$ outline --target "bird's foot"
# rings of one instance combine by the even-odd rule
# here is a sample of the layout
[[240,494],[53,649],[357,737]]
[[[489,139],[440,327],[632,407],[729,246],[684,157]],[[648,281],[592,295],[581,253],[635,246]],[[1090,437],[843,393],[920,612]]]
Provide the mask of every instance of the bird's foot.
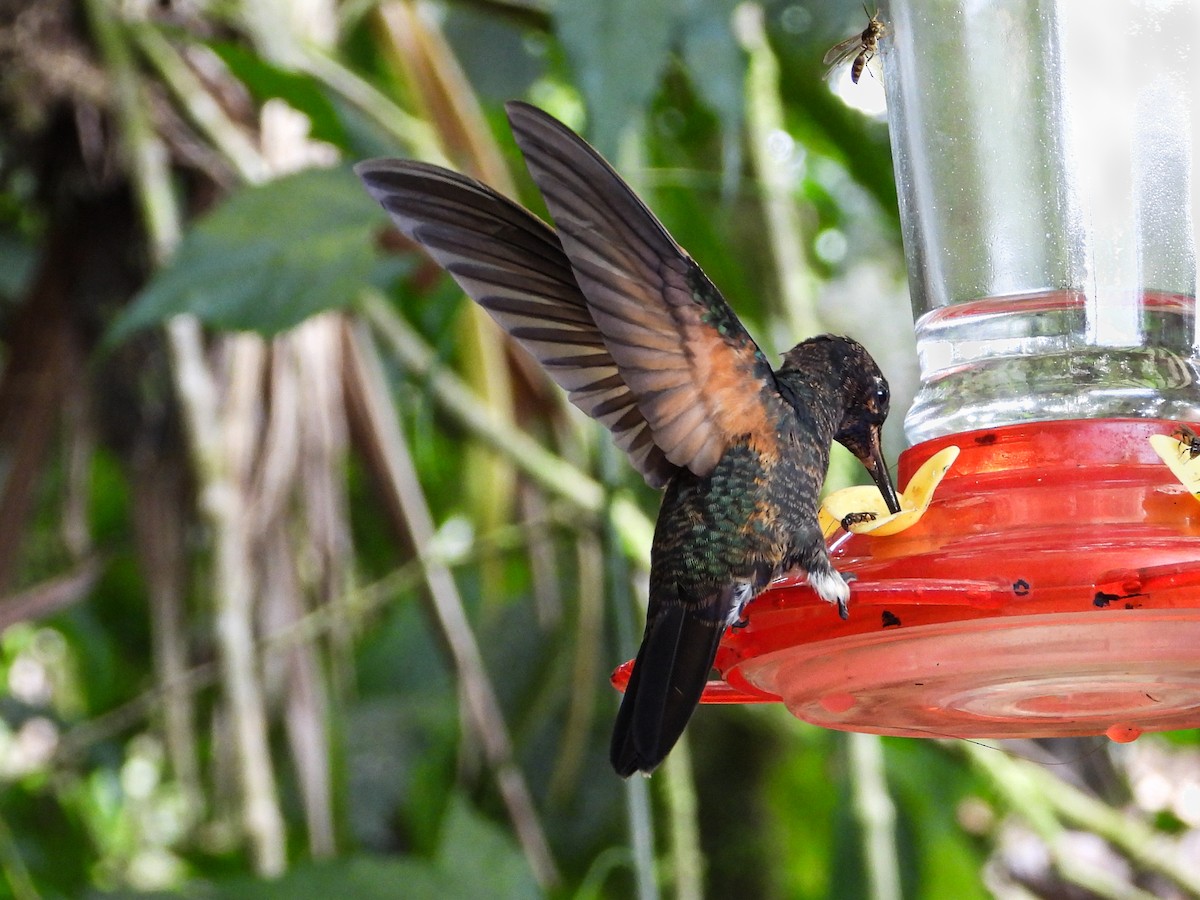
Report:
[[808,580],[815,592],[825,601],[836,605],[840,617],[844,620],[849,619],[848,604],[850,594],[850,588],[849,583],[857,577],[852,573],[844,575],[829,565],[827,568],[811,570],[808,574]]

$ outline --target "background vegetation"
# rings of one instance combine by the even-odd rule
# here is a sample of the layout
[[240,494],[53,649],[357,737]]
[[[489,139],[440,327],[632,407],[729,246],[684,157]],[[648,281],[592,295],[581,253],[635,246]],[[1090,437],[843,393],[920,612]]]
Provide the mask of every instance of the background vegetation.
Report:
[[874,73],[855,89],[822,79],[823,50],[866,24],[856,2],[730,3],[723,0],[345,0],[85,0],[0,4],[0,743],[0,893],[15,896],[359,897],[700,896],[847,898],[1200,897],[1200,756],[1194,736],[991,746],[848,736],[803,725],[780,708],[705,708],[657,776],[622,783],[607,768],[606,741],[617,702],[607,674],[635,650],[656,495],[427,259],[401,241],[348,172],[348,163],[377,154],[417,157],[463,169],[541,209],[503,123],[502,100],[527,97],[585,132],[615,162],[724,291],[764,348],[776,353],[821,328],[853,333],[868,343],[897,388],[888,452],[894,458],[915,374],[885,126],[852,107],[879,87]]

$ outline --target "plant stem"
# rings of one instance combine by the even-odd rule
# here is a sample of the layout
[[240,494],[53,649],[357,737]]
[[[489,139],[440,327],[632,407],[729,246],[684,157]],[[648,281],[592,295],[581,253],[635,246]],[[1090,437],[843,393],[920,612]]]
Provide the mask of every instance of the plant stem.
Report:
[[1164,874],[1193,896],[1200,897],[1200,872],[1193,863],[1185,862],[1166,836],[1138,818],[1126,814],[1068,784],[1036,764],[1016,758],[994,747],[973,742],[956,742],[955,747],[965,754],[975,766],[988,775],[998,791],[1045,841],[1061,874],[1065,877],[1103,896],[1148,898],[1152,896],[1122,881],[1113,882],[1112,876],[1076,860],[1073,853],[1063,851],[1060,838],[1065,829],[1064,820],[1098,835],[1120,850],[1138,867]]
[[0,816],[0,868],[3,872],[14,900],[40,900],[40,895],[20,854],[19,847],[6,821]]
[[440,165],[448,165],[434,130],[429,124],[407,113],[381,92],[335,59],[317,50],[308,49],[299,62],[304,70],[376,122],[411,156]]
[[[215,380],[206,362],[200,326],[192,316],[176,316],[166,327],[176,391],[181,402],[194,470],[199,483],[200,506],[213,528],[215,544],[212,590],[225,693],[233,721],[243,796],[243,823],[252,846],[256,871],[263,876],[281,875],[286,865],[284,825],[278,802],[267,737],[266,718],[257,675],[252,622],[253,587],[241,491],[226,453]],[[115,101],[135,191],[157,263],[169,258],[181,235],[180,216],[173,196],[167,150],[150,124],[125,33],[106,0],[86,0],[86,10],[96,42],[114,82]]]
[[763,208],[781,303],[793,333],[804,337],[822,331],[816,310],[813,282],[804,254],[804,239],[794,194],[796,187],[796,169],[791,140],[786,129],[783,105],[779,93],[779,64],[767,40],[762,7],[754,2],[739,6],[735,19],[739,40],[749,56],[746,84],[746,119],[751,162],[763,192]]
[[852,777],[853,808],[862,830],[869,894],[871,900],[901,900],[901,890],[898,861],[895,843],[895,808],[889,793],[885,775],[883,747],[881,737],[871,734],[849,733],[847,737]]
[[671,751],[661,769],[666,778],[665,788],[668,794],[668,808],[675,893],[677,900],[700,900],[703,895],[703,877],[705,862],[700,846],[697,797],[693,780],[694,776],[686,732]]
[[[637,900],[658,900],[659,892],[655,862],[655,832],[649,780],[633,776],[624,781],[625,809],[636,889]],[[608,594],[608,607],[611,611],[617,648],[635,647],[640,625],[635,628],[634,620],[636,612],[631,595],[631,582],[628,561],[617,549],[618,537],[616,524],[610,514],[603,526],[605,588]],[[618,450],[610,443],[604,443],[599,450],[600,469],[605,479],[611,483],[618,465]],[[609,492],[605,497],[611,508],[614,497]]]
[[[465,565],[476,557],[456,553],[451,559],[436,545],[426,549],[422,556],[398,567],[375,582],[344,595],[337,601],[310,611],[301,618],[261,639],[258,644],[258,652],[266,656],[287,652],[299,644],[316,641],[324,634],[341,627],[360,625],[363,619],[393,601],[397,595],[417,588],[423,580],[423,558],[437,559],[447,566]],[[119,706],[69,729],[59,743],[56,758],[64,762],[78,757],[82,752],[135,726],[179,692],[193,694],[214,684],[219,673],[215,663],[201,663],[181,672],[172,682],[162,682]],[[520,538],[527,529],[526,525],[513,525],[497,530],[492,536],[481,535],[476,544],[492,541],[497,547],[512,548],[522,544]]]
[[233,165],[243,179],[250,183],[260,183],[269,176],[268,166],[262,155],[252,141],[228,116],[170,42],[165,39],[158,28],[148,23],[139,23],[130,27],[132,35],[142,53],[162,77],[164,83],[176,96],[183,111]]
[[518,837],[537,880],[545,890],[556,886],[561,880],[525,779],[513,758],[511,739],[450,568],[421,551],[434,543],[436,529],[390,397],[368,333],[361,327],[347,331],[348,388],[374,457],[388,495],[386,505],[419,552],[437,624],[448,645],[463,696],[467,718],[481,744]]

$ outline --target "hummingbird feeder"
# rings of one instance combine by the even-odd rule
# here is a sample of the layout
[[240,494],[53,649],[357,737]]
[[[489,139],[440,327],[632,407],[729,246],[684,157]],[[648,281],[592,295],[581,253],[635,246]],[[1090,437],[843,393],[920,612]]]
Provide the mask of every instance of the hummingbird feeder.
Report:
[[[1200,498],[1174,472],[1200,474],[1200,344],[1194,315],[1200,215],[1200,10],[1189,0],[1123,0],[1098,8],[1069,0],[894,0],[880,7],[886,35],[879,41],[922,383],[904,424],[912,446],[900,456],[898,485],[907,485],[920,466],[952,446],[959,450],[920,521],[894,535],[834,531],[829,546],[838,570],[855,576],[847,622],[800,577],[779,582],[748,606],[742,622],[724,635],[704,702],[784,702],[793,715],[829,728],[905,736],[981,738],[1106,735],[1121,742],[1145,732],[1200,726]],[[613,675],[618,686],[628,678],[628,662]]]

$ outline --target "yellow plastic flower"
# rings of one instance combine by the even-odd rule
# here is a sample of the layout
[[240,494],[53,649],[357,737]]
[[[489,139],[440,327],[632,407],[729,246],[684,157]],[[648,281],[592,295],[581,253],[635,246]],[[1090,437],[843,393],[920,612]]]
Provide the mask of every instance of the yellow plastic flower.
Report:
[[1150,444],[1175,476],[1196,498],[1200,500],[1200,454],[1195,451],[1194,437],[1189,428],[1186,432],[1181,429],[1178,433],[1184,437],[1183,442],[1173,435],[1156,434],[1149,437]]
[[[828,538],[849,515],[849,530],[855,533],[884,536],[896,534],[914,525],[924,514],[932,499],[935,490],[959,454],[959,447],[951,445],[930,457],[913,475],[906,488],[899,496],[901,512],[890,514],[879,490],[873,485],[854,486],[834,492],[825,498],[818,513],[823,534]],[[861,517],[862,521],[854,521],[854,517]]]

